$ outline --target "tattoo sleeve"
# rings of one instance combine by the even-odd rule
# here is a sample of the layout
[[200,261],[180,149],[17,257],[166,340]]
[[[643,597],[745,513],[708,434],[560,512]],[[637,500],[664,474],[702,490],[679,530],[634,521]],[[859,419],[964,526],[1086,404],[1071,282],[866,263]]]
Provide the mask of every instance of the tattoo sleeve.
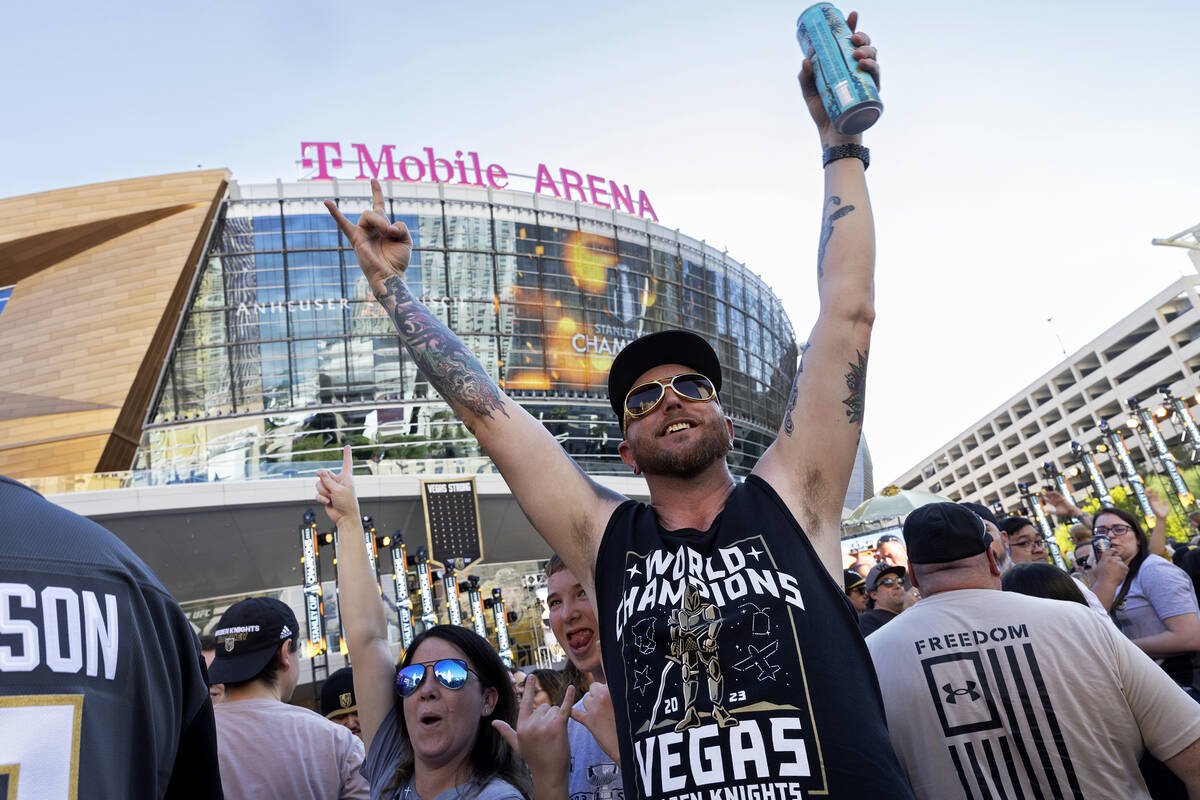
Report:
[[810,345],[806,342],[799,346],[800,354],[798,365],[797,374],[794,380],[788,400],[784,418],[783,427],[785,435],[792,437],[795,425],[794,423],[793,414],[797,405],[800,375],[803,373],[803,362],[804,354]]
[[425,306],[414,298],[401,275],[394,275],[384,281],[385,292],[375,295],[397,327],[400,337],[419,368],[437,391],[450,403],[475,415],[492,419],[497,411],[508,417],[502,394],[473,353]]
[[855,210],[855,205],[849,205],[841,206],[841,196],[831,195],[825,206],[840,206],[827,214],[823,222],[819,239],[818,265],[818,278],[823,277],[823,262],[827,245],[833,234],[834,222],[844,216]]
[[849,423],[861,425],[863,418],[865,398],[865,381],[867,362],[867,353],[856,350],[857,356],[857,362],[852,362],[848,364],[850,371],[844,376],[850,394],[842,401],[847,408],[846,413]]

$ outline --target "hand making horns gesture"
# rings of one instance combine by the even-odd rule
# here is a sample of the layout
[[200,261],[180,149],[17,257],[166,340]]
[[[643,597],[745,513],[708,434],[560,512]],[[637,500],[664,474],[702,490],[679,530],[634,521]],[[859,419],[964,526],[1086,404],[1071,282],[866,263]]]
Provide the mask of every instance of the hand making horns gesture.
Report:
[[340,229],[354,247],[359,265],[373,290],[379,293],[383,288],[385,279],[403,273],[410,261],[413,245],[411,236],[404,222],[391,223],[388,218],[379,180],[371,179],[372,209],[361,213],[357,226],[350,222],[331,199],[323,202],[337,223]]
[[568,686],[561,707],[549,703],[534,708],[534,696],[536,692],[536,676],[531,674],[527,678],[518,716],[516,732],[506,722],[495,720],[491,723],[527,763],[536,780],[539,775],[555,779],[564,777],[569,769],[570,755],[567,727],[575,695],[575,686]]

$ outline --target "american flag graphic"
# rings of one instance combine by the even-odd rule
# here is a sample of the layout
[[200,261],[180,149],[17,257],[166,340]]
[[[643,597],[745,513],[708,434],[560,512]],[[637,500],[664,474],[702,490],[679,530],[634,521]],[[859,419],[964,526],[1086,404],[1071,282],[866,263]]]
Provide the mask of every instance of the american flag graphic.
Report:
[[931,657],[921,660],[925,678],[942,727],[942,732],[965,797],[971,800],[1054,800],[1058,798],[1084,798],[1032,644],[1017,643],[983,649]]

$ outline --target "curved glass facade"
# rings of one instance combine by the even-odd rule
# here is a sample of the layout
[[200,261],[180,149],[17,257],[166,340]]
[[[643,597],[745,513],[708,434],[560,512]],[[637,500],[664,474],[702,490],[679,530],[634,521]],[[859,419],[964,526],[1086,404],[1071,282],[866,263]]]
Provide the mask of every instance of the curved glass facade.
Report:
[[[618,458],[619,426],[607,402],[605,381],[612,358],[631,338],[661,328],[687,328],[705,335],[718,351],[725,373],[722,403],[735,422],[734,473],[744,476],[776,434],[794,374],[797,350],[792,328],[779,300],[759,278],[725,254],[663,226],[617,212],[530,194],[434,184],[395,184],[388,211],[411,230],[415,249],[406,278],[413,292],[461,337],[505,390],[545,424],[583,468],[593,474],[629,474]],[[233,184],[209,240],[195,288],[147,419],[135,467],[168,480],[238,479],[312,471],[323,462],[339,461],[341,444],[350,443],[379,472],[473,472],[493,469],[472,438],[418,372],[370,292],[347,243],[320,202],[333,195],[351,221],[369,205],[367,183]]]

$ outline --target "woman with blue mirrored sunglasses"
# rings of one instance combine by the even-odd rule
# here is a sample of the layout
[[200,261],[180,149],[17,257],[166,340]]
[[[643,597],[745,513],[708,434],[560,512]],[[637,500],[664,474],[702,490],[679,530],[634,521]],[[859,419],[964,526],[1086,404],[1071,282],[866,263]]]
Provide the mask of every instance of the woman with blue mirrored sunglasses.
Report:
[[338,528],[339,546],[337,566],[341,617],[346,644],[354,666],[354,682],[361,732],[367,752],[361,771],[371,785],[371,800],[531,800],[532,792],[526,767],[492,723],[497,720],[516,726],[517,705],[507,668],[491,644],[468,628],[454,625],[431,626],[413,641],[398,668],[392,661],[385,611],[373,569],[369,562],[359,506],[354,492],[351,453],[346,447],[341,472],[318,471],[317,496]]
[[399,670],[396,679],[396,690],[401,697],[408,697],[420,687],[431,667],[434,676],[441,685],[453,690],[461,689],[466,683],[469,676],[474,673],[462,659],[443,659],[425,664],[412,664]]

